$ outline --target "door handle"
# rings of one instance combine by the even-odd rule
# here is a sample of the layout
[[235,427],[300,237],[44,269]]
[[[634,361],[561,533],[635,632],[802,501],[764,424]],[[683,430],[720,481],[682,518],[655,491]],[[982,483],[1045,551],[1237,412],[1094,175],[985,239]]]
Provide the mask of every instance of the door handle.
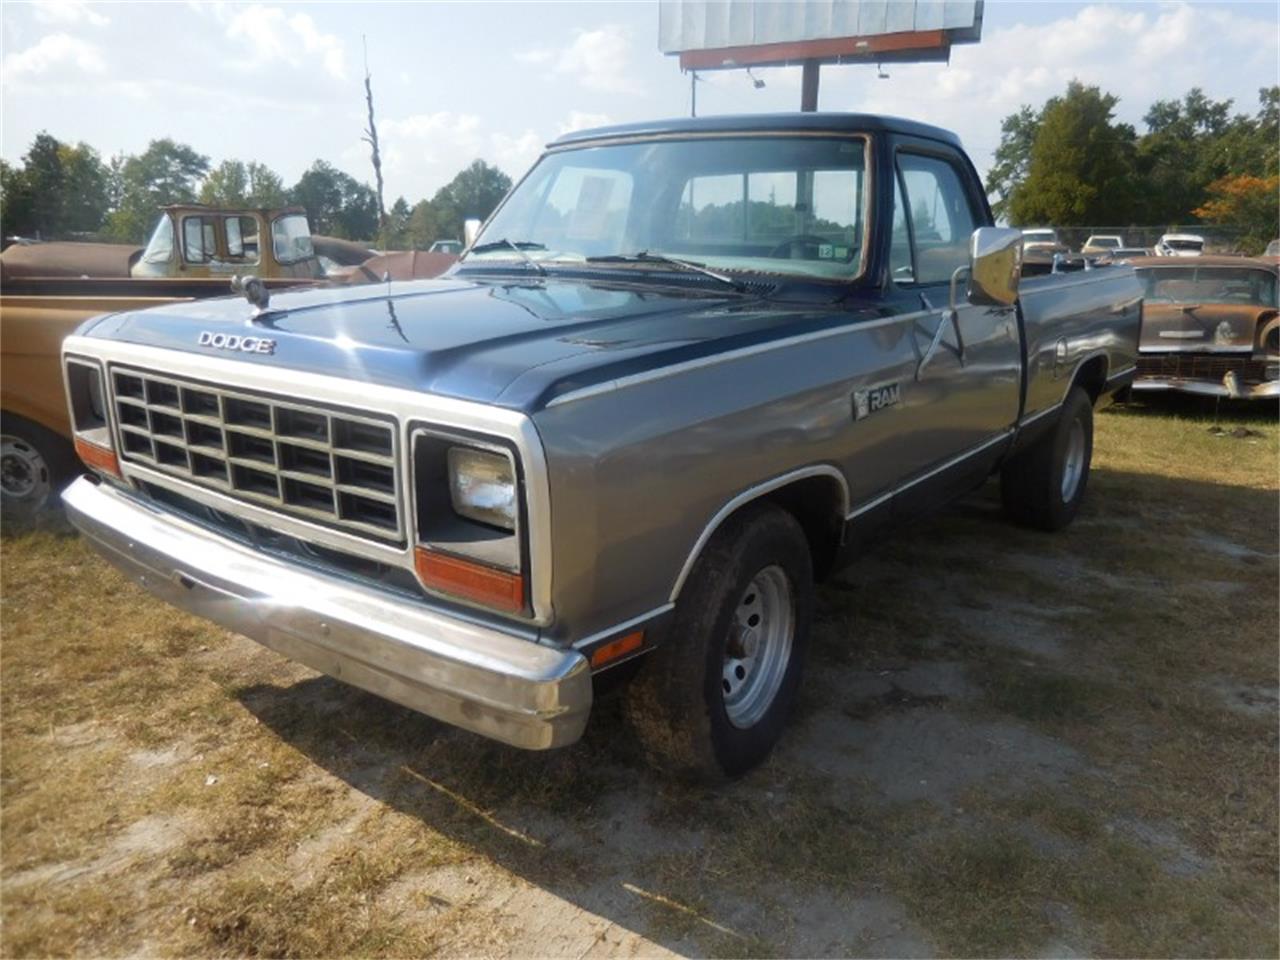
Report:
[[968,276],[969,266],[962,266],[955,269],[951,275],[949,297],[949,307],[943,312],[931,342],[916,368],[915,377],[917,383],[922,377],[923,371],[938,349],[945,329],[948,324],[953,327],[956,337],[959,354],[959,363],[963,368],[965,351],[963,337],[959,326],[956,299],[957,283],[962,275]]

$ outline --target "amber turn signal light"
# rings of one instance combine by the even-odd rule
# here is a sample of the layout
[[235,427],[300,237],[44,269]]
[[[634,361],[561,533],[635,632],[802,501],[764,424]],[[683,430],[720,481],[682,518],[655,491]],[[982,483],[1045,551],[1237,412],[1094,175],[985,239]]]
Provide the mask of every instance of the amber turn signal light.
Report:
[[415,569],[421,583],[427,588],[450,594],[506,612],[521,612],[524,608],[524,581],[521,575],[437,552],[420,546],[415,548]]
[[93,469],[108,473],[118,478],[122,477],[117,456],[112,450],[90,442],[78,436],[74,441],[75,451],[84,464]]
[[591,668],[597,669],[623,657],[641,648],[644,642],[644,631],[636,631],[622,636],[607,643],[593,651],[590,658]]

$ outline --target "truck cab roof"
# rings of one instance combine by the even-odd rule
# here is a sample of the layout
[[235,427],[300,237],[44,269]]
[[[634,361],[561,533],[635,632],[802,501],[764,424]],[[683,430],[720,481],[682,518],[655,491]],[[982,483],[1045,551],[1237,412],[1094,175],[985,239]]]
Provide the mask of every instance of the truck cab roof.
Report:
[[954,133],[939,127],[898,117],[870,114],[835,112],[816,112],[812,113],[771,113],[668,119],[607,126],[569,132],[548,144],[549,149],[599,140],[679,134],[779,132],[876,132],[895,133],[935,140],[959,147],[961,142]]

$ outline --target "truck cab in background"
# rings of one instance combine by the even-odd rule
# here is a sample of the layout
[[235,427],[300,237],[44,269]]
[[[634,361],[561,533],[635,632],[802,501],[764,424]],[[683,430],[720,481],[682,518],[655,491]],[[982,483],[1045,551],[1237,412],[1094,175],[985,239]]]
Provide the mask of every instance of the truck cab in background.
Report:
[[247,273],[263,278],[322,278],[324,272],[313,246],[306,211],[300,207],[245,209],[223,209],[194,204],[165,206],[145,248],[130,269],[130,276],[137,278],[182,277],[219,277]]

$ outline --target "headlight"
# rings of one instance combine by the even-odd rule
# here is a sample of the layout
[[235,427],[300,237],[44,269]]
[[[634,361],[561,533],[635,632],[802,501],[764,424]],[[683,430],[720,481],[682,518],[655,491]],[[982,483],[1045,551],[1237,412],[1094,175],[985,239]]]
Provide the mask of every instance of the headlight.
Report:
[[524,494],[518,455],[501,441],[418,428],[413,432],[412,445],[415,513],[414,564],[420,583],[428,592],[513,615],[527,616],[529,607],[523,527]]
[[448,449],[449,488],[453,509],[459,516],[513,532],[516,526],[516,482],[514,466],[510,458],[502,454],[478,449],[454,446]]
[[76,453],[87,466],[96,471],[119,478],[121,473],[110,430],[104,398],[103,372],[98,362],[68,358],[65,364],[64,376]]

